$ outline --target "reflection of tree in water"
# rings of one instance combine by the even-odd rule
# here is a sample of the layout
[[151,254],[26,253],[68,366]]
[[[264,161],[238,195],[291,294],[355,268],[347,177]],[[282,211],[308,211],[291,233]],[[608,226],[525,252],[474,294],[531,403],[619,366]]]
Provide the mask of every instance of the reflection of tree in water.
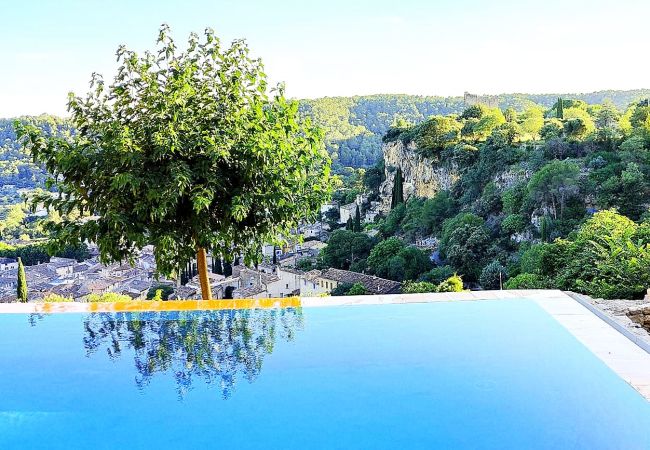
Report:
[[137,371],[136,383],[139,388],[146,386],[156,373],[172,373],[181,399],[191,387],[194,379],[199,378],[209,385],[219,384],[224,398],[229,398],[239,374],[251,383],[260,373],[264,356],[273,352],[276,337],[290,342],[302,327],[303,321],[301,309],[282,309],[229,310],[184,312],[110,313],[91,313],[84,322],[85,331],[84,346],[89,356],[104,348],[111,359],[119,358],[126,348],[132,350]]

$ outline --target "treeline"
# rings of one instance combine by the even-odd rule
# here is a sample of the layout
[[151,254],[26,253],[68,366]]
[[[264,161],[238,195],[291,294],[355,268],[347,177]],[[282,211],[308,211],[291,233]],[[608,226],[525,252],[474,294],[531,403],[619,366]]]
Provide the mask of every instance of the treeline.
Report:
[[[45,170],[32,162],[31,156],[19,144],[14,128],[14,119],[0,119],[0,205],[10,205],[22,201],[21,192],[39,187],[43,188],[47,177]],[[50,115],[42,115],[35,117],[22,117],[18,120],[40,127],[47,134],[64,134],[72,132],[65,120]]]
[[[381,154],[380,145],[381,139],[392,125],[399,121],[410,123],[419,123],[433,115],[461,114],[465,106],[462,97],[446,97],[399,95],[374,95],[370,96],[340,97],[329,97],[311,100],[301,100],[301,110],[304,115],[312,117],[314,121],[325,129],[327,146],[337,167],[365,167],[374,166]],[[618,109],[625,109],[631,102],[650,96],[650,90],[615,91],[611,90],[580,94],[505,94],[492,97],[498,102],[500,109],[513,108],[517,113],[534,106],[544,109],[551,108],[558,98],[581,100],[589,104],[610,102]]]
[[50,255],[50,249],[47,242],[32,243],[23,245],[11,245],[0,242],[0,257],[17,258],[21,258],[24,265],[29,266],[50,262],[51,256],[74,259],[81,262],[90,258],[90,254],[87,245],[83,244],[76,246],[67,246],[62,250]]

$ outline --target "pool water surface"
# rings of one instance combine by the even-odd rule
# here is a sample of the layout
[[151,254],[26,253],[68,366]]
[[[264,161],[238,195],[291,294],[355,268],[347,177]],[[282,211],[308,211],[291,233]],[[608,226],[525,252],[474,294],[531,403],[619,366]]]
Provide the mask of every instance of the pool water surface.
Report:
[[325,448],[650,449],[650,403],[604,364],[532,300],[505,300],[332,307],[137,313],[0,314],[0,449],[123,449],[248,448],[285,449]]

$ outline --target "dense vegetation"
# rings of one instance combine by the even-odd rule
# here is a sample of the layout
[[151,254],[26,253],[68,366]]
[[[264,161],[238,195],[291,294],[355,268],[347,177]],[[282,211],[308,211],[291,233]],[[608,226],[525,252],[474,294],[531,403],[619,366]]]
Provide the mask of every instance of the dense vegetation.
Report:
[[[33,163],[31,156],[18,142],[12,119],[0,119],[0,206],[14,204],[22,201],[21,194],[38,187],[43,187],[47,176],[46,172],[40,166]],[[69,126],[65,120],[51,116],[43,115],[36,117],[23,117],[19,119],[25,123],[37,126],[47,135],[55,134],[64,135],[69,135],[71,131]]]
[[[383,255],[382,266],[371,266],[372,251],[399,237],[405,244],[430,235],[438,239],[438,253],[434,254],[438,270],[457,271],[467,283],[498,289],[504,282],[509,287],[549,287],[574,290],[608,298],[639,298],[650,285],[649,233],[650,225],[647,197],[650,187],[650,103],[646,100],[638,101],[621,110],[611,103],[590,105],[582,101],[557,98],[548,110],[532,105],[522,111],[493,109],[480,105],[469,107],[459,115],[435,116],[415,125],[400,124],[388,130],[383,140],[414,142],[418,151],[433,164],[457,174],[457,180],[449,191],[440,191],[431,199],[411,198],[405,202],[393,201],[391,213],[377,224],[381,241],[373,249],[367,249],[366,269],[393,279],[416,279],[412,273],[394,271],[384,266],[400,253],[396,246],[391,255]],[[427,272],[421,266],[419,279],[425,282]],[[418,265],[409,259],[408,266]]]
[[[327,147],[332,156],[340,185],[333,198],[342,203],[350,203],[359,194],[368,190],[375,199],[384,176],[380,141],[414,142],[420,152],[434,164],[457,172],[458,180],[452,188],[429,199],[395,199],[391,213],[365,228],[378,231],[375,237],[353,230],[336,230],[318,262],[304,262],[305,267],[340,267],[408,282],[414,292],[435,287],[458,272],[468,284],[486,288],[511,287],[552,287],[575,290],[599,296],[638,298],[648,286],[647,235],[648,206],[646,198],[650,190],[650,106],[641,100],[650,96],[650,90],[633,91],[606,91],[588,94],[508,95],[498,96],[499,110],[476,106],[465,109],[461,97],[452,98],[385,95],[308,100],[300,101],[300,113],[324,128]],[[0,121],[0,181],[0,231],[4,240],[44,238],[41,222],[20,205],[22,190],[44,187],[45,174],[17,144],[10,120]],[[46,116],[23,119],[50,134],[67,134],[71,132],[65,121]],[[418,239],[431,236],[438,238],[438,250],[432,255],[412,245]],[[339,211],[331,210],[322,219],[336,225]],[[393,195],[404,195],[397,187]]]

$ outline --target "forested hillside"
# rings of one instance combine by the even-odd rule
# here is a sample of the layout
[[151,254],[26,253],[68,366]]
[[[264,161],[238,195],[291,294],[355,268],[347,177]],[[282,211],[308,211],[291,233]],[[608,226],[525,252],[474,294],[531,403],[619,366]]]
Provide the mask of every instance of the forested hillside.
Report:
[[[301,111],[312,118],[325,129],[328,148],[333,157],[335,166],[364,167],[372,166],[380,156],[380,139],[397,119],[417,124],[432,115],[460,114],[465,106],[462,97],[433,97],[402,95],[373,95],[352,97],[331,97],[301,101]],[[625,110],[633,101],[650,96],[650,89],[625,91],[602,91],[584,94],[505,94],[494,97],[502,110],[512,107],[519,112],[536,104],[545,109],[549,108],[554,104],[558,97],[581,100],[589,104],[596,104],[610,101],[618,110]]]
[[[13,125],[14,119],[0,119],[0,205],[7,205],[19,202],[21,190],[42,187],[46,177],[45,172],[39,167],[33,164],[31,156],[23,150],[17,141]],[[20,119],[29,123],[37,125],[49,133],[67,133],[69,129],[64,120],[53,116],[42,115],[37,117],[25,117]]]
[[[417,290],[422,291],[422,283],[431,283],[430,288],[451,274],[458,273],[471,285],[494,289],[504,285],[511,288],[560,288],[608,298],[641,298],[650,283],[650,100],[638,101],[619,111],[613,103],[589,104],[581,100],[558,98],[548,109],[532,106],[520,112],[510,108],[504,110],[478,105],[467,108],[458,115],[437,115],[417,124],[402,123],[390,128],[384,137],[385,154],[399,148],[401,158],[385,162],[385,174],[392,187],[391,212],[369,227],[378,229],[378,238],[361,240],[353,231],[335,231],[319,262],[403,281],[418,281]],[[452,181],[446,188],[430,191],[428,198],[409,196],[407,188],[422,181],[402,171],[406,159]],[[414,244],[426,238],[434,238],[438,252],[432,264]],[[363,172],[366,185],[378,196],[377,169]],[[344,248],[356,245],[353,258],[334,258],[340,240]]]

